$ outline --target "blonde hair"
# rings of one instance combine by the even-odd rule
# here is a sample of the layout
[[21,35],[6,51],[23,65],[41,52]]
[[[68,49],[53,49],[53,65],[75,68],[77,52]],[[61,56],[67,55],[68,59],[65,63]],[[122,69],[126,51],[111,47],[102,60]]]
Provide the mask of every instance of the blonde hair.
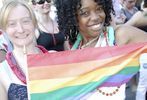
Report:
[[12,10],[14,8],[18,6],[23,6],[29,11],[30,15],[31,18],[35,27],[37,27],[37,22],[34,12],[31,7],[32,6],[29,6],[26,2],[17,0],[13,1],[15,0],[11,1],[9,1],[4,4],[0,11],[0,28],[3,30],[7,29],[6,28],[8,18],[9,14]]

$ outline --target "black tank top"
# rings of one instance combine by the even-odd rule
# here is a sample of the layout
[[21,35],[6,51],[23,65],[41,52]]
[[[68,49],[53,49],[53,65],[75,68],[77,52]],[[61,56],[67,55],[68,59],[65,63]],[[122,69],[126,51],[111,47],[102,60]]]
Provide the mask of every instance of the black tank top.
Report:
[[44,32],[40,30],[39,29],[40,34],[37,40],[37,44],[42,46],[48,50],[64,51],[62,50],[64,50],[64,46],[65,36],[63,33],[52,34]]

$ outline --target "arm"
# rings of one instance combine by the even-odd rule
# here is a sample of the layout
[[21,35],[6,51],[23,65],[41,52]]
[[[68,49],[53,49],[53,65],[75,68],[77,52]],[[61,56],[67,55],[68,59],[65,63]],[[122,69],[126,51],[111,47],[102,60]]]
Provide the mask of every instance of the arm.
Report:
[[1,62],[0,65],[0,100],[7,100],[8,99],[7,96],[7,92],[4,85],[3,78],[5,78],[3,72],[3,70],[1,70],[2,65],[3,66]]
[[131,25],[136,27],[145,26],[147,25],[147,15],[146,17],[147,12],[145,11],[138,11],[138,12],[134,14],[130,20],[125,23],[127,25]]
[[7,100],[7,94],[5,90],[4,89],[3,85],[0,83],[0,100]]
[[147,33],[137,28],[132,26],[122,25],[123,26],[118,26],[115,31],[116,44],[118,45],[122,45],[131,43],[146,42],[147,42]]

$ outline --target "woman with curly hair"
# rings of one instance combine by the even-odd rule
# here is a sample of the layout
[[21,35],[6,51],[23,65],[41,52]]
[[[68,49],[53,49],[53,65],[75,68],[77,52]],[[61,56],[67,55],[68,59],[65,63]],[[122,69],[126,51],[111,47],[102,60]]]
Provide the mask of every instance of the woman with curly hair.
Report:
[[[102,47],[106,46],[123,45],[130,43],[144,42],[147,41],[147,34],[144,32],[134,27],[130,26],[116,26],[115,28],[111,26],[112,19],[111,15],[115,13],[114,12],[112,4],[112,0],[56,0],[56,5],[58,18],[59,30],[66,35],[69,39],[70,43],[72,46],[71,50],[93,47]],[[108,99],[115,100],[124,100],[125,98],[125,84],[120,85],[122,86],[116,87],[98,87],[98,88],[94,90],[89,94],[90,96],[83,97],[82,99],[101,100],[110,100]]]

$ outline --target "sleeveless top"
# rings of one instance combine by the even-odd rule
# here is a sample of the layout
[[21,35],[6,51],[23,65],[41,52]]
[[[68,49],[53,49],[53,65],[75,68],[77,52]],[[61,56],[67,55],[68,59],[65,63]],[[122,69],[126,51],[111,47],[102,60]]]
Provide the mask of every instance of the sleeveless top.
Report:
[[64,49],[64,47],[65,35],[62,33],[55,34],[51,34],[44,32],[40,30],[39,29],[40,34],[37,40],[37,44],[43,46],[45,49],[50,50],[63,51]]
[[[0,81],[4,87],[4,88],[7,92],[7,94],[8,100],[28,100],[27,88],[26,83],[27,82],[22,82],[18,77],[18,75],[17,77],[18,73],[21,77],[20,72],[19,74],[20,69],[18,68],[18,64],[16,62],[16,60],[15,60],[13,55],[12,52],[9,52],[8,54],[7,52],[6,59],[4,62],[0,63]],[[43,48],[39,46],[37,47],[44,53],[49,52]],[[26,81],[25,75],[24,77],[24,81]],[[17,75],[15,74],[17,73]]]
[[[79,99],[84,100],[110,100],[108,99],[113,100],[125,100],[125,90],[126,84],[124,84],[119,87],[119,88],[115,86],[116,87],[101,87],[92,91],[85,96],[84,96]],[[115,42],[115,36],[114,29],[111,27],[107,27],[107,33],[101,33],[99,38],[95,46],[96,47],[112,46],[116,45]],[[108,94],[112,93],[113,95],[106,96],[107,93],[110,93]],[[116,92],[114,95],[113,92]],[[105,95],[103,94],[105,91]],[[81,40],[80,38],[77,39]],[[73,48],[72,48],[73,50],[75,49]]]

